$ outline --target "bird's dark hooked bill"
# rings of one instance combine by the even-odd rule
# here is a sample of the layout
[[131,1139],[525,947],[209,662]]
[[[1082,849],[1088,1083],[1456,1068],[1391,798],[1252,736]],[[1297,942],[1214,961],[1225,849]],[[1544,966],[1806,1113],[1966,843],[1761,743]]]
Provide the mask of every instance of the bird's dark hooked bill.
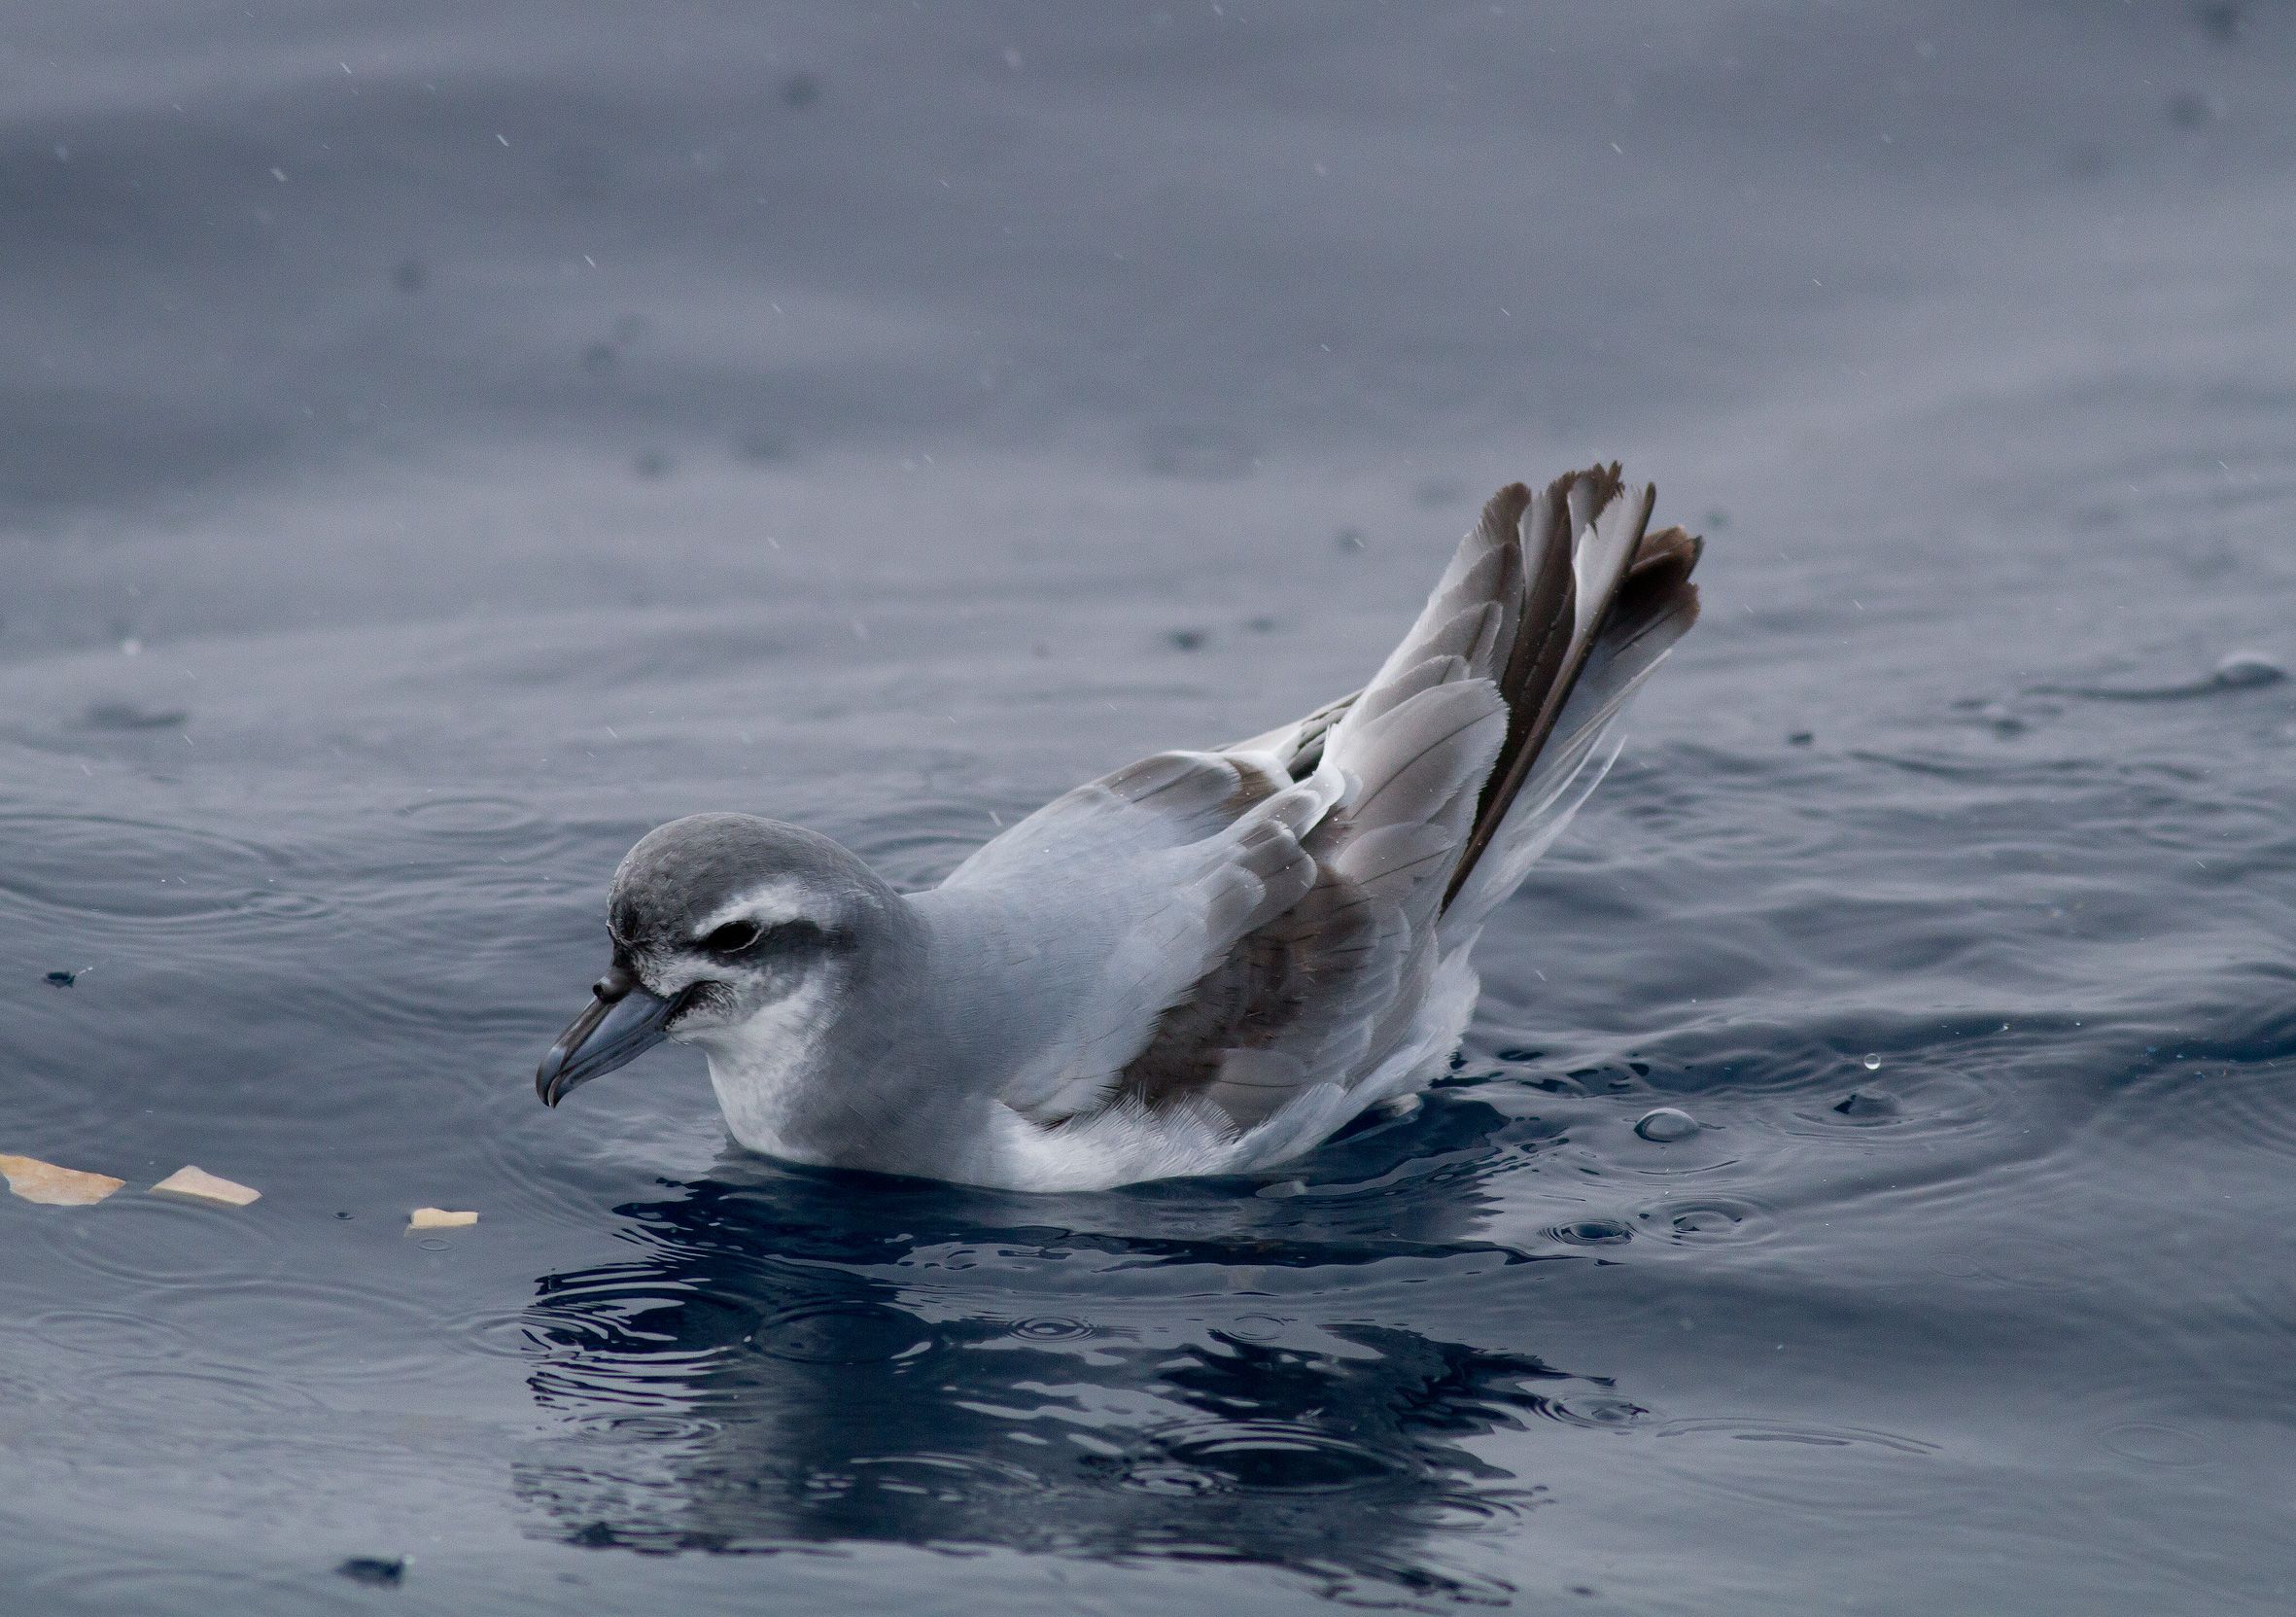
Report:
[[594,985],[594,1001],[563,1033],[544,1057],[536,1075],[537,1094],[546,1106],[555,1107],[567,1093],[593,1078],[619,1068],[667,1037],[667,1026],[693,994],[691,987],[669,999],[646,990],[628,969],[616,966]]

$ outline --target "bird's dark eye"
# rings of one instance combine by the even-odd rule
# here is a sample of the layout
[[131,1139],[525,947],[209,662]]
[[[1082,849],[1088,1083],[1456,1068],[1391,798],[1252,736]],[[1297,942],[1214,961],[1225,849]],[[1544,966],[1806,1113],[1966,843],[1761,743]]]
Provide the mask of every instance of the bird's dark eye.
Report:
[[742,920],[727,923],[713,930],[701,940],[704,949],[713,954],[724,956],[738,954],[746,950],[755,943],[761,934],[761,929],[754,921]]

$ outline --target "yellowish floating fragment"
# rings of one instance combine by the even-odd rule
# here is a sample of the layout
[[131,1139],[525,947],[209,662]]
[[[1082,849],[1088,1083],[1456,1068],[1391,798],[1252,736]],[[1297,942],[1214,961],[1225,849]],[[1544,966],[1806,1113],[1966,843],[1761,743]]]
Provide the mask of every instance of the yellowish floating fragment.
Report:
[[480,1216],[475,1211],[454,1211],[429,1207],[413,1209],[408,1225],[409,1231],[465,1227],[475,1224]]
[[64,1206],[91,1205],[102,1201],[123,1187],[124,1181],[108,1176],[72,1170],[21,1155],[0,1154],[0,1176],[5,1176],[10,1190],[19,1198],[41,1204]]
[[261,1193],[253,1188],[211,1174],[195,1166],[188,1165],[153,1186],[153,1190],[232,1206],[246,1206],[261,1198]]

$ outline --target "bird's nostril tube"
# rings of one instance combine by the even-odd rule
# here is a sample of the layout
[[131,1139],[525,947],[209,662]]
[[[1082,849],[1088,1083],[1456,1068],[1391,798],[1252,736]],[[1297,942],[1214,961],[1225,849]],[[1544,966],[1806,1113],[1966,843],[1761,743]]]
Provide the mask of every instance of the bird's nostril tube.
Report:
[[610,1003],[623,999],[635,985],[634,974],[618,967],[610,969],[593,985],[593,994],[601,1001]]

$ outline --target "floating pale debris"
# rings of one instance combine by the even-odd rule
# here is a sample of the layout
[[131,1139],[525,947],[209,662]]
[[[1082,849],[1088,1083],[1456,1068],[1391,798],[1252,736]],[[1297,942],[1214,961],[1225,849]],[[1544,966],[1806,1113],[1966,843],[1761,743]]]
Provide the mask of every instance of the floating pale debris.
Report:
[[213,1175],[195,1166],[188,1165],[151,1187],[155,1191],[231,1206],[246,1206],[260,1199],[261,1193],[254,1188]]
[[1643,1139],[1657,1142],[1671,1142],[1689,1138],[1699,1132],[1700,1126],[1694,1118],[1681,1108],[1662,1107],[1647,1111],[1634,1125],[1635,1132]]
[[25,1156],[0,1154],[0,1176],[5,1176],[10,1190],[19,1198],[46,1205],[66,1206],[90,1205],[102,1201],[123,1187],[125,1181],[109,1176],[71,1170]]
[[464,1227],[476,1224],[480,1215],[474,1211],[454,1211],[429,1207],[413,1209],[408,1225],[409,1231]]

